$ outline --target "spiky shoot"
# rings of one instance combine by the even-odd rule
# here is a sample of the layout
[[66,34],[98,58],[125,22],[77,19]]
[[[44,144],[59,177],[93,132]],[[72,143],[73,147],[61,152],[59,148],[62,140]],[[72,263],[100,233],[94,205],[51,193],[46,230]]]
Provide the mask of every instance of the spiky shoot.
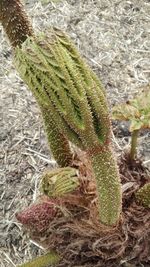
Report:
[[69,193],[73,192],[79,185],[78,174],[78,170],[75,169],[70,167],[65,167],[67,168],[59,168],[55,170],[47,172],[42,176],[41,187],[42,192],[50,197],[57,197],[62,196]]
[[137,200],[142,203],[143,206],[146,207],[150,208],[150,183],[145,184],[142,188],[141,188],[137,191],[136,196]]
[[[112,153],[110,141],[111,137],[111,129],[108,109],[104,90],[101,85],[97,77],[86,64],[68,37],[58,29],[52,29],[47,34],[43,33],[35,38],[30,37],[23,43],[21,48],[16,48],[15,60],[15,64],[22,78],[27,84],[32,91],[41,107],[44,106],[46,112],[51,118],[53,122],[58,128],[69,140],[82,149],[86,150],[92,159],[95,176],[98,186],[97,190],[98,196],[100,221],[105,224],[112,225],[118,221],[121,209],[121,189],[118,171],[114,157]],[[116,201],[112,199],[117,195]]]

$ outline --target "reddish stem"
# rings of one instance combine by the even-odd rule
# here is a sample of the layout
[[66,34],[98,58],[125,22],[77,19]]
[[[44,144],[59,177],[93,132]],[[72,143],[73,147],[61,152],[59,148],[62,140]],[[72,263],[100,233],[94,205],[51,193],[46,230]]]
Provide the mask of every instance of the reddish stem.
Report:
[[10,41],[11,45],[14,47],[19,46],[25,41],[28,36],[32,36],[34,35],[32,27],[29,20],[27,16],[23,5],[20,0],[0,0],[0,20]]

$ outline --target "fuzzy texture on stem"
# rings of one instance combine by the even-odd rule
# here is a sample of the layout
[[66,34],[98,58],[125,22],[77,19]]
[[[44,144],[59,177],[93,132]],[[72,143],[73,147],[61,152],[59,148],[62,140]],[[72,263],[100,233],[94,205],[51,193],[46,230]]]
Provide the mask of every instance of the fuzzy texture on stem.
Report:
[[50,252],[46,254],[38,257],[29,262],[23,264],[16,267],[42,267],[53,266],[59,262],[60,261],[60,257],[57,254],[53,252]]
[[137,200],[142,203],[143,206],[146,207],[150,208],[150,183],[145,184],[142,188],[141,188],[137,191],[136,196]]
[[51,117],[51,114],[48,108],[43,105],[39,105],[44,123],[44,127],[47,135],[48,142],[50,146],[50,150],[51,150],[54,157],[60,167],[65,167],[70,166],[72,165],[73,157],[73,153],[71,150],[70,145],[68,140],[64,134],[54,122]]
[[25,41],[28,36],[32,36],[34,35],[32,27],[24,9],[24,8],[20,0],[1,0],[0,3],[0,20],[9,38],[10,42],[13,47],[19,46]]
[[119,218],[120,214],[121,206],[121,200],[120,202],[121,196],[120,183],[119,179],[116,179],[116,177],[119,177],[119,174],[115,157],[110,147],[105,147],[102,151],[97,154],[93,155],[91,155],[92,161],[92,165],[94,170],[94,174],[95,174],[98,191],[99,202],[99,206],[98,207],[101,220],[104,224],[112,225],[116,223],[116,218]]
[[[121,209],[121,188],[119,176],[115,161],[112,160],[114,156],[110,148],[111,136],[111,128],[106,98],[105,93],[97,77],[80,56],[78,52],[68,37],[58,29],[53,28],[46,34],[44,33],[36,37],[36,40],[29,38],[24,42],[21,48],[16,48],[15,64],[22,78],[27,84],[32,91],[41,107],[47,108],[53,122],[64,135],[69,140],[79,147],[87,152],[93,160],[93,166],[98,187],[97,190],[100,215],[100,221],[105,224],[112,225],[118,222]],[[108,161],[106,169],[104,162],[102,164],[102,170],[100,170],[101,160]],[[117,201],[115,205],[112,199],[117,193]],[[106,201],[102,201],[103,196]],[[97,155],[97,161],[95,160]]]

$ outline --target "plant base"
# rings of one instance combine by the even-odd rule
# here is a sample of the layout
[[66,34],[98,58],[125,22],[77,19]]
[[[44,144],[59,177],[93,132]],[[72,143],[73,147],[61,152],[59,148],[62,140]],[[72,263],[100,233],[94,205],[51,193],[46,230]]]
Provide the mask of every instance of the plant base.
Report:
[[[69,195],[65,200],[65,207],[68,211],[67,216],[60,216],[60,215],[51,222],[46,232],[41,235],[42,239],[34,233],[34,229],[30,233],[31,238],[47,249],[52,249],[58,252],[62,256],[62,260],[56,267],[79,267],[83,266],[90,267],[122,267],[149,266],[150,262],[150,211],[139,204],[135,198],[135,193],[148,179],[149,174],[147,169],[142,166],[140,162],[137,162],[134,167],[129,168],[127,164],[124,156],[119,162],[123,194],[123,211],[121,220],[116,227],[109,228],[99,224],[96,210],[96,199],[95,188],[91,172],[85,173],[85,164],[77,164],[82,175],[84,174],[84,178],[81,182],[81,186],[75,194]],[[83,156],[84,162],[89,163],[85,161],[85,155]]]

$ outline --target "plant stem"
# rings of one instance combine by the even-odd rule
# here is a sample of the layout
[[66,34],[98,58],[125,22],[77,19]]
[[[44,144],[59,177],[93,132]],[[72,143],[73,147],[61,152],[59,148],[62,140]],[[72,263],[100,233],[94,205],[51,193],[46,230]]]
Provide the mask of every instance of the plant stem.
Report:
[[131,139],[131,143],[130,158],[132,162],[135,158],[137,151],[137,141],[139,130],[135,130],[132,132]]
[[51,252],[49,253],[48,253],[44,255],[38,257],[32,260],[31,261],[18,266],[19,267],[45,267],[52,265],[53,265],[53,266],[59,262],[60,258],[57,254]]
[[50,145],[50,148],[53,154],[53,155],[57,162],[60,167],[62,167],[71,166],[71,165],[73,158],[73,154],[71,150],[69,142],[66,137],[62,134],[57,126],[53,121],[49,113],[49,110],[42,105],[40,105],[40,110],[41,108],[42,115],[44,122],[45,129],[47,134],[48,141]]
[[103,224],[110,225],[114,225],[118,222],[120,215],[121,211],[122,199],[119,174],[115,158],[112,151],[110,147],[107,147],[102,149],[102,151],[95,155],[91,155],[92,160],[92,164],[96,180],[97,185],[98,201],[99,216],[100,220]]
[[24,9],[24,8],[20,0],[1,0],[0,3],[0,20],[3,26],[13,48],[14,47],[19,46],[25,41],[28,36],[33,36],[34,34],[32,27]]

